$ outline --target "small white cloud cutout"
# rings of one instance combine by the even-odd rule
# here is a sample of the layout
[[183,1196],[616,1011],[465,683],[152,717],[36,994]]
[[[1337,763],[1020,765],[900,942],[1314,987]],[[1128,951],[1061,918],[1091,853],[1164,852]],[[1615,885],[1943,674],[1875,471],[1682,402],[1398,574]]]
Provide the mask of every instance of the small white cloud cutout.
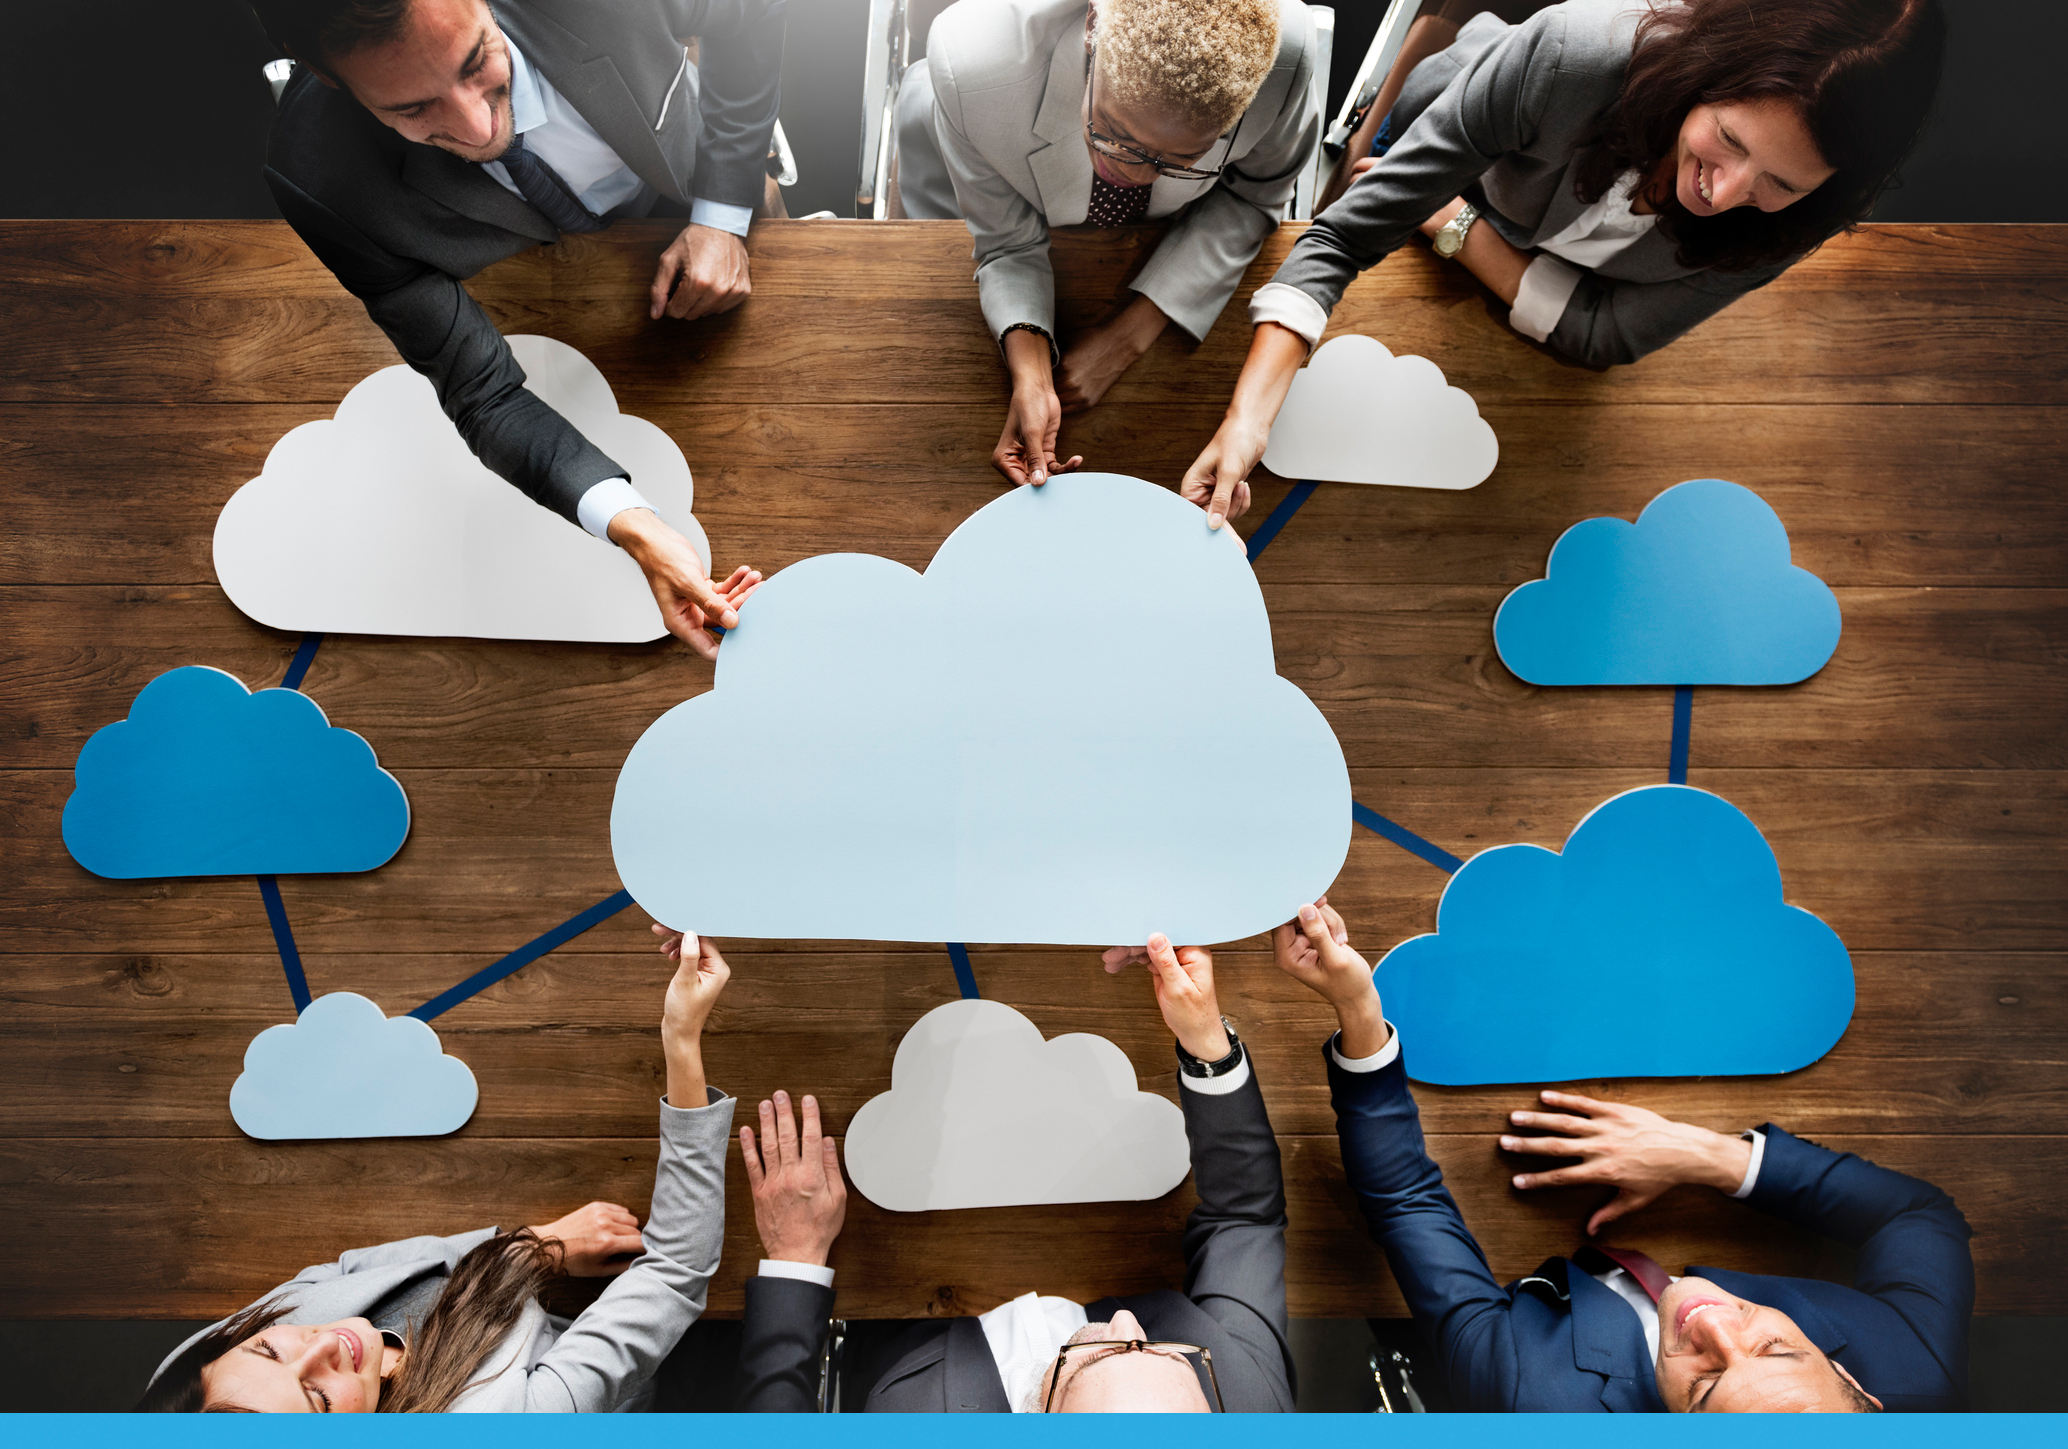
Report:
[[857,1190],[881,1208],[900,1211],[1153,1199],[1175,1188],[1189,1172],[1190,1158],[1182,1111],[1165,1098],[1138,1090],[1134,1069],[1120,1047],[1099,1036],[1075,1032],[1046,1041],[1031,1020],[1001,1002],[964,998],[936,1008],[910,1028],[895,1053],[891,1091],[872,1098],[854,1115],[845,1140],[847,1171]]
[[469,1119],[478,1101],[477,1083],[466,1064],[443,1052],[438,1036],[428,1024],[411,1016],[387,1017],[375,1002],[351,992],[338,992],[316,998],[294,1024],[266,1027],[247,1047],[243,1071],[230,1090],[230,1108],[238,1127],[255,1139],[282,1140],[440,1136],[457,1130]]
[[[274,444],[261,475],[235,493],[220,513],[213,542],[216,573],[233,603],[254,620],[284,630],[396,635],[604,642],[647,642],[667,632],[650,590],[633,559],[537,504],[478,462],[439,407],[432,384],[404,365],[381,369],[353,387],[330,419],[301,424]],[[683,453],[657,425],[620,412],[602,373],[574,348],[545,337],[521,335],[507,339],[531,390],[628,471],[640,493],[709,560],[708,543],[692,515],[693,481]]]
[[1296,375],[1273,428],[1262,462],[1281,478],[1453,490],[1475,487],[1490,475],[1499,459],[1498,439],[1469,394],[1447,384],[1441,369],[1427,358],[1394,354],[1374,338],[1351,334],[1328,340]]

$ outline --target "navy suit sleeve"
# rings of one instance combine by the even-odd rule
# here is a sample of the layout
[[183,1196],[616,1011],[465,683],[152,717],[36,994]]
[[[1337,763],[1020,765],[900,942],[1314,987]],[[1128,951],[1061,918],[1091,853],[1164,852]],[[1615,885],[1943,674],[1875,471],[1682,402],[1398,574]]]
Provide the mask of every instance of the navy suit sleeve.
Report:
[[1232,1093],[1209,1095],[1179,1087],[1199,1203],[1188,1219],[1182,1242],[1187,1269],[1185,1293],[1247,1352],[1270,1389],[1273,1402],[1237,1403],[1231,1394],[1232,1375],[1222,1374],[1222,1391],[1230,1394],[1229,1411],[1290,1412],[1294,1406],[1285,1277],[1286,1214],[1281,1159],[1252,1063],[1251,1079]]
[[263,175],[284,217],[394,344],[403,361],[433,384],[442,409],[481,462],[535,501],[577,524],[580,498],[596,482],[629,474],[551,407],[530,391],[508,344],[459,280],[426,264],[392,254],[273,167]]
[[1415,1103],[1409,1091],[1403,1054],[1378,1072],[1344,1072],[1324,1047],[1345,1170],[1373,1238],[1382,1249],[1420,1330],[1436,1352],[1456,1402],[1472,1411],[1513,1410],[1521,1379],[1511,1319],[1512,1299],[1496,1279],[1427,1151]]
[[823,1343],[834,1300],[833,1289],[798,1279],[765,1277],[757,1275],[746,1280],[744,1321],[740,1358],[740,1383],[736,1407],[738,1412],[817,1412]]
[[1967,1382],[1966,1345],[1975,1289],[1969,1225],[1951,1198],[1937,1187],[1848,1153],[1837,1153],[1799,1139],[1769,1123],[1760,1175],[1748,1200],[1762,1210],[1858,1248],[1854,1287],[1894,1309],[1945,1370],[1957,1393]]

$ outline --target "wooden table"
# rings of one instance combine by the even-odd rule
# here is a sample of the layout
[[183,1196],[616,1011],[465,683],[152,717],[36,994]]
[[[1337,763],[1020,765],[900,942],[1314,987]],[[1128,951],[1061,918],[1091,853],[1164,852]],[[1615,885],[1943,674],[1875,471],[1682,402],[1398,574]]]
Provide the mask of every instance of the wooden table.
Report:
[[[2043,227],[1877,227],[1840,241],[1651,360],[1602,374],[1562,365],[1517,340],[1468,277],[1411,248],[1353,286],[1334,323],[1433,359],[1476,398],[1502,440],[1498,472],[1462,495],[1324,485],[1259,561],[1281,669],[1326,711],[1350,759],[1355,797],[1458,855],[1513,840],[1556,847],[1592,804],[1667,774],[1671,690],[1532,689],[1496,661],[1490,616],[1577,519],[1636,511],[1674,481],[1719,475],[1758,489],[1788,523],[1796,559],[1837,588],[1846,625],[1833,663],[1798,688],[1697,691],[1689,778],[1744,807],[1775,846],[1790,899],[1827,919],[1852,949],[1859,1009],[1829,1057],[1784,1079],[1616,1082],[1591,1088],[1729,1130],[1768,1119],[1945,1185],[1975,1224],[1982,1313],[2068,1312],[2062,1190],[2068,1163],[2068,892],[2063,891],[2068,700],[2068,234]],[[299,641],[242,618],[213,581],[213,519],[289,427],[322,416],[392,348],[280,223],[0,223],[0,459],[4,459],[4,967],[0,967],[0,1215],[15,1246],[0,1291],[4,1317],[211,1317],[343,1248],[411,1233],[540,1221],[597,1196],[643,1208],[651,1188],[662,962],[634,908],[440,1018],[442,1038],[480,1079],[477,1115],[449,1140],[281,1144],[244,1139],[225,1102],[248,1040],[292,1011],[253,881],[104,882],[69,860],[58,827],[79,747],[161,670],[201,662],[275,684]],[[630,225],[509,260],[474,285],[503,329],[549,333],[586,351],[633,410],[681,442],[721,567],[863,548],[922,568],[951,528],[999,490],[985,462],[1004,415],[1001,370],[979,319],[963,229],[946,223],[785,222],[756,227],[753,300],[732,315],[690,326],[646,322],[641,298],[664,230]],[[605,829],[616,766],[648,722],[712,680],[686,649],[331,637],[304,688],[404,780],[415,814],[408,845],[377,873],[282,882],[314,990],[356,989],[401,1012],[617,889]],[[857,1317],[971,1313],[1029,1289],[1084,1297],[1176,1283],[1185,1188],[1161,1202],[893,1216],[856,1199],[837,1256],[843,1313]],[[820,1094],[836,1129],[887,1082],[895,1042],[957,986],[940,945],[734,942],[735,977],[707,1037],[711,1078],[746,1101],[783,1087]],[[1305,1317],[1400,1313],[1402,1304],[1345,1188],[1318,1053],[1329,1019],[1249,941],[1222,954],[1223,1001],[1253,1047],[1287,1164],[1292,1312]],[[1197,350],[1167,339],[1063,442],[1098,466],[1172,484],[1211,431],[1247,344],[1240,299]],[[1574,1244],[1591,1194],[1515,1195],[1491,1138],[1524,1090],[1420,1090],[1430,1141],[1498,1273],[1512,1277]],[[1052,1034],[1089,1029],[1121,1044],[1150,1090],[1175,1093],[1170,1044],[1139,974],[1107,979],[1089,951],[977,948],[976,980]],[[1621,1235],[1664,1260],[1842,1275],[1844,1254],[1709,1194],[1681,1191]],[[1333,895],[1369,948],[1431,928],[1442,872],[1363,829]],[[1145,233],[1059,241],[1063,291],[1111,298],[1144,248]],[[738,1166],[714,1312],[735,1314],[758,1248]],[[1218,758],[1202,737],[1199,763],[1241,789],[1248,762]],[[1297,229],[1268,244],[1240,296],[1269,277]],[[1265,482],[1251,524],[1285,495]]]

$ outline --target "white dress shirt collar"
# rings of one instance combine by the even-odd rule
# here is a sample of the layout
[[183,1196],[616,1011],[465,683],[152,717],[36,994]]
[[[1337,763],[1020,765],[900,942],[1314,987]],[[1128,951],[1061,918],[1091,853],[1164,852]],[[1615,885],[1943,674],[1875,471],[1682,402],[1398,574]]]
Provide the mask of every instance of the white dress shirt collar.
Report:
[[1089,1321],[1082,1305],[1064,1298],[1028,1292],[978,1316],[1013,1413],[1037,1412],[1040,1406],[1029,1401],[1065,1342]]

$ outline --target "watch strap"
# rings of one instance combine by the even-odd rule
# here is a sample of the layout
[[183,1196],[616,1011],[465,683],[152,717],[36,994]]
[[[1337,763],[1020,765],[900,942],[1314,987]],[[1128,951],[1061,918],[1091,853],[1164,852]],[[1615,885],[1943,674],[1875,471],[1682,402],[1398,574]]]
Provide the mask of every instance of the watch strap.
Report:
[[1244,1059],[1245,1047],[1231,1024],[1223,1016],[1222,1023],[1231,1046],[1227,1055],[1213,1062],[1205,1062],[1190,1053],[1179,1042],[1175,1047],[1180,1070],[1185,1075],[1198,1079],[1209,1079],[1227,1075],[1235,1071]]

